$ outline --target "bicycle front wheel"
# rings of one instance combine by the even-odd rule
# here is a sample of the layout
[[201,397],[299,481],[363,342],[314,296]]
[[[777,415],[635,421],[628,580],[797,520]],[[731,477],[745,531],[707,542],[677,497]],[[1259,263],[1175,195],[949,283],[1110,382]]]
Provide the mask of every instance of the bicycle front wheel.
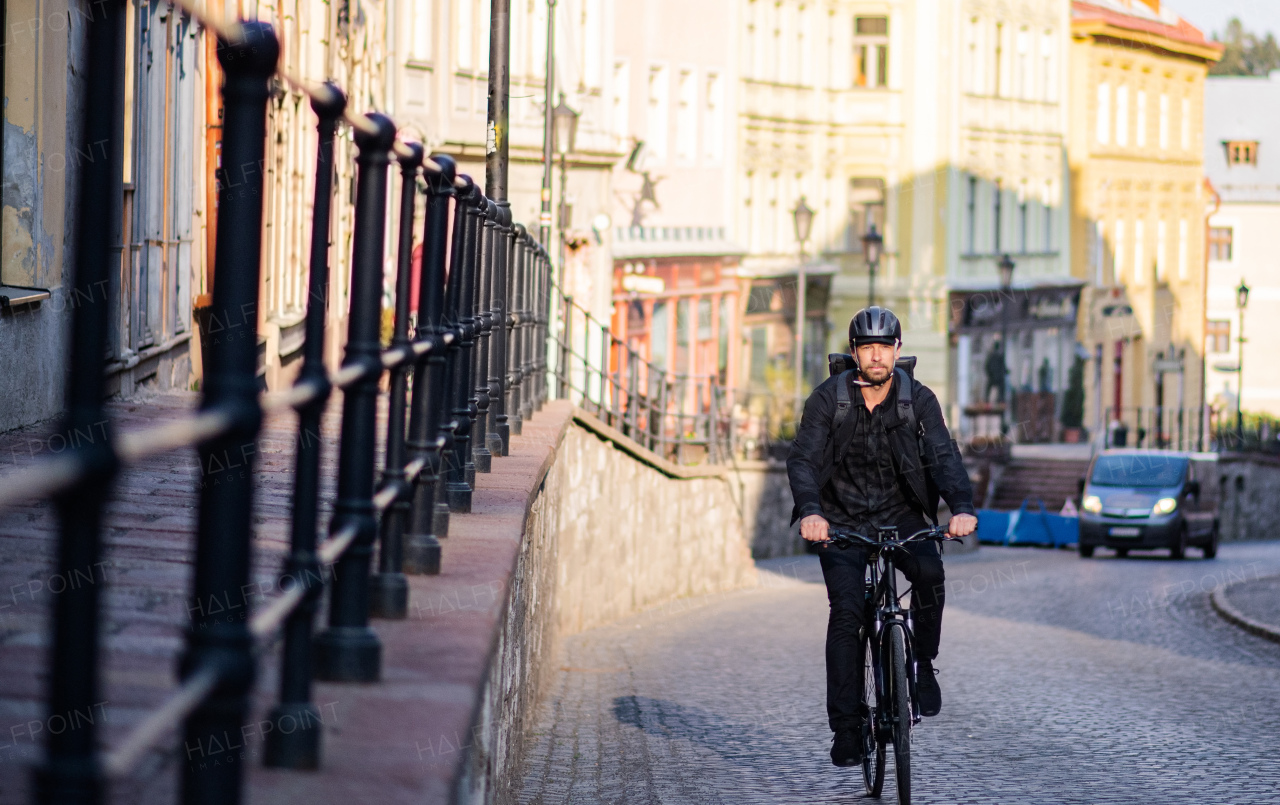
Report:
[[885,773],[886,753],[886,743],[878,738],[878,720],[881,716],[877,698],[878,687],[877,683],[876,642],[873,637],[864,631],[861,640],[861,655],[864,659],[863,708],[866,719],[863,729],[863,762],[864,782],[867,796],[877,798],[881,795]]
[[894,750],[898,805],[909,805],[911,797],[910,762],[910,745],[912,718],[906,661],[905,630],[899,625],[889,625],[889,661],[888,676],[889,694],[886,698],[891,711],[892,734]]

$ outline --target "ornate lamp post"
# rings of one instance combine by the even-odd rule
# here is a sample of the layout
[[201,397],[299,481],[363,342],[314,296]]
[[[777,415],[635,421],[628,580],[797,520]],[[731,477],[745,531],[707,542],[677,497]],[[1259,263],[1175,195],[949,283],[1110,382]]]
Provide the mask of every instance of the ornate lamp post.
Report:
[[879,260],[882,252],[883,238],[877,231],[874,223],[870,223],[867,233],[862,238],[864,257],[869,267],[869,280],[868,307],[875,305],[875,278]]
[[803,194],[792,211],[795,236],[800,248],[800,254],[797,277],[795,344],[795,405],[797,424],[802,411],[804,395],[804,327],[806,316],[806,297],[807,283],[805,271],[805,243],[809,238],[815,211],[808,207]]
[[563,290],[563,274],[566,256],[566,230],[568,225],[569,209],[566,202],[567,188],[567,154],[574,150],[577,130],[580,113],[568,106],[565,99],[565,95],[561,92],[559,104],[552,110],[555,147],[560,156],[561,165],[560,188],[560,197],[557,223],[559,231],[559,263],[562,280],[561,286]]
[[1244,336],[1244,316],[1248,301],[1250,290],[1242,278],[1241,282],[1236,291],[1237,296],[1236,301],[1239,314],[1239,326],[1237,339],[1239,352],[1237,371],[1238,380],[1236,413],[1237,417],[1237,440],[1239,448],[1243,446],[1243,422],[1241,402],[1243,391],[1243,353],[1246,340]]
[[1011,305],[1012,297],[1011,292],[1013,275],[1016,265],[1007,252],[1002,257],[998,264],[1000,280],[1002,321],[1002,335],[1001,344],[1002,356],[1005,366],[1003,386],[1006,404],[1001,424],[1002,435],[1007,435],[1010,428],[1012,397],[1009,380],[1010,373],[1009,358],[1010,354],[1009,335],[1009,309]]

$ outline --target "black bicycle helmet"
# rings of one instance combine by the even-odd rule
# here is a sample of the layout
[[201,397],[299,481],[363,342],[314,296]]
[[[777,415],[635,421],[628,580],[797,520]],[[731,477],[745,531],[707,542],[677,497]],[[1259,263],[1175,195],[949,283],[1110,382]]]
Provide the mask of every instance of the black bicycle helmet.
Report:
[[852,319],[849,326],[849,338],[851,345],[855,346],[872,343],[882,343],[896,346],[902,342],[902,331],[900,321],[892,311],[878,306],[861,309]]

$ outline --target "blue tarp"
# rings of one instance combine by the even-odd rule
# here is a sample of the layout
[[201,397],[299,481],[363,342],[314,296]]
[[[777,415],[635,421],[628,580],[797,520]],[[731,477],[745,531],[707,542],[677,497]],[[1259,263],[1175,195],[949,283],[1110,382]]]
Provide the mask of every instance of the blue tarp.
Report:
[[978,511],[979,522],[978,537],[980,543],[1002,545],[1033,545],[1051,547],[1062,547],[1076,544],[1078,532],[1078,518],[1048,513],[1045,509],[1042,501],[1023,500],[1021,508],[1015,512],[982,509]]

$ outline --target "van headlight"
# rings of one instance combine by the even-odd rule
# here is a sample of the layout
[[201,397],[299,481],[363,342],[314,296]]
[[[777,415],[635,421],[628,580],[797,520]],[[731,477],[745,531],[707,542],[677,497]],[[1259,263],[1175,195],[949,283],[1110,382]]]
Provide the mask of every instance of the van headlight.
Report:
[[1100,498],[1096,495],[1088,495],[1083,498],[1082,507],[1084,511],[1095,514],[1100,513],[1102,509],[1102,503]]
[[1170,497],[1166,497],[1158,500],[1155,504],[1152,510],[1152,515],[1162,515],[1171,513],[1177,509],[1177,499]]

